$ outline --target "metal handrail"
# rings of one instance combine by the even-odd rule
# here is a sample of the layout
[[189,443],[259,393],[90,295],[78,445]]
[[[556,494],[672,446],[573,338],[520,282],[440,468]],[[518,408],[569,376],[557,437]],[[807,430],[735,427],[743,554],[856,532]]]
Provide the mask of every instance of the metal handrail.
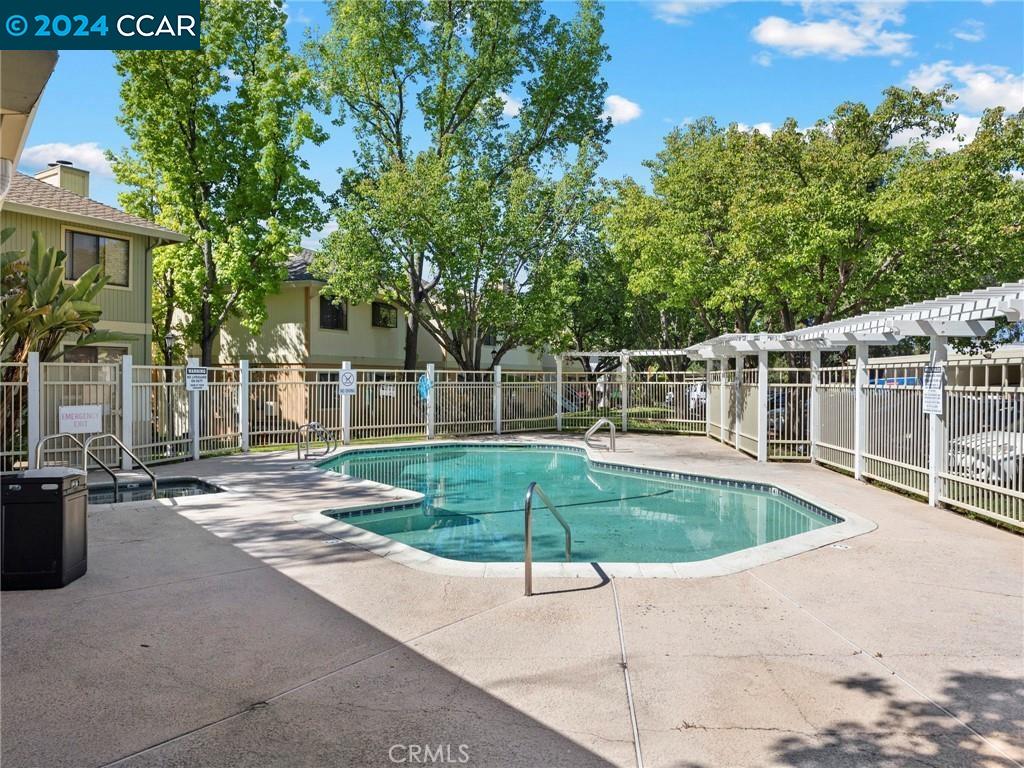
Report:
[[[301,460],[308,458],[312,450],[311,443],[311,439],[314,435],[318,436],[324,442],[325,446],[323,454],[325,456],[337,448],[337,438],[333,437],[330,431],[325,429],[317,422],[310,422],[299,426],[296,430],[296,442],[297,458]],[[306,456],[303,456],[302,448],[303,444],[302,438],[304,431],[306,436],[305,444]]]
[[[36,446],[36,456],[35,465],[38,469],[43,467],[43,445],[48,441],[59,438],[68,438],[82,449],[86,456],[90,457],[111,477],[114,487],[114,494],[115,501],[118,497],[119,489],[119,483],[117,475],[95,454],[87,450],[81,441],[72,434],[62,433],[57,433],[44,436],[38,442]],[[87,472],[87,467],[84,461],[82,470]]]
[[[88,448],[95,441],[104,438],[110,438],[148,475],[151,481],[153,500],[158,499],[157,486],[157,480],[155,475],[142,460],[133,453],[117,436],[112,433],[103,433],[96,435],[90,436],[85,442],[83,446],[83,468],[87,467],[87,460],[86,456],[89,454]],[[115,487],[115,502],[117,499],[117,490]]]
[[540,498],[565,530],[565,544],[566,562],[571,562],[571,530],[568,524],[548,497],[540,487],[538,483],[535,481],[530,483],[525,494],[524,509],[524,539],[525,596],[532,596],[532,510],[534,493]]
[[616,428],[614,423],[610,419],[602,417],[597,420],[585,433],[584,442],[589,443],[590,438],[599,430],[601,426],[606,425],[610,426],[610,450],[615,453],[616,432]]

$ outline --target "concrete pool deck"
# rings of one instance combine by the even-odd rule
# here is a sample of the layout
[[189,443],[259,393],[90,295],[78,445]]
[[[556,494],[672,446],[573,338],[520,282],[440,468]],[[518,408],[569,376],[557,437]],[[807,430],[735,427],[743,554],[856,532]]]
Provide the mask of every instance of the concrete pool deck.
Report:
[[385,766],[417,763],[494,766],[637,766],[637,741],[644,766],[1012,766],[1024,760],[1024,539],[812,465],[758,464],[706,438],[620,435],[618,458],[632,464],[768,482],[870,519],[878,529],[852,539],[730,575],[699,579],[535,578],[536,597],[523,598],[521,579],[463,577],[417,571],[299,524],[294,515],[351,501],[383,502],[387,492],[296,469],[294,453],[240,455],[161,467],[165,476],[195,475],[222,484],[234,493],[90,508],[90,572],[63,590],[2,594],[2,761],[4,766]]

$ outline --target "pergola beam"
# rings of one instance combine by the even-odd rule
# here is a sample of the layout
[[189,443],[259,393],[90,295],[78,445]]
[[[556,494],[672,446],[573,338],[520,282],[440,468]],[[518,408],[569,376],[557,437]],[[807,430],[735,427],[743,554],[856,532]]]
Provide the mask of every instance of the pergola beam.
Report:
[[891,323],[894,329],[905,336],[952,337],[967,337],[971,338],[983,336],[996,325],[994,320],[958,320],[931,319],[927,320],[896,320]]

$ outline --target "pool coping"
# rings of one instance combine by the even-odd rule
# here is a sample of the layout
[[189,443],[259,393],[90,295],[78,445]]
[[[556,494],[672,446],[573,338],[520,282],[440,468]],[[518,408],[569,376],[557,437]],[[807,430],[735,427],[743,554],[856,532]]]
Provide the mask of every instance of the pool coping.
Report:
[[[875,530],[878,526],[872,521],[848,510],[839,511],[803,493],[797,493],[776,482],[742,481],[734,478],[657,469],[624,461],[609,462],[606,455],[598,454],[588,445],[569,445],[547,442],[517,442],[494,440],[427,440],[395,446],[354,446],[345,448],[308,469],[326,473],[319,465],[350,453],[374,451],[400,452],[430,446],[455,446],[532,447],[582,453],[593,465],[679,479],[708,480],[726,485],[774,489],[804,504],[812,506],[841,521],[828,526],[705,560],[673,563],[642,563],[630,562],[568,563],[534,562],[532,568],[536,577],[594,577],[603,574],[620,578],[700,578],[729,575],[837,543]],[[338,480],[369,486],[396,495],[389,500],[376,503],[340,504],[329,509],[296,514],[292,519],[301,524],[321,531],[336,539],[410,568],[445,576],[524,578],[525,567],[523,562],[469,562],[442,557],[349,524],[326,514],[331,511],[376,510],[419,504],[425,497],[418,492],[335,473]]]

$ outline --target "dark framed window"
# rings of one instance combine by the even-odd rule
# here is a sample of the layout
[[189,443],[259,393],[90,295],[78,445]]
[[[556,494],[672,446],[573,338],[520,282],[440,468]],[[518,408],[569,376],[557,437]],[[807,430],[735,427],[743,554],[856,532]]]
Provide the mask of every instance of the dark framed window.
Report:
[[320,328],[334,330],[347,330],[347,303],[343,300],[336,304],[326,297],[320,296]]
[[90,346],[65,347],[64,362],[71,363],[116,363],[128,352],[123,348],[88,345]]
[[398,322],[398,313],[397,308],[382,302],[372,302],[372,326],[382,328],[397,328]]
[[498,340],[496,334],[492,332],[488,332],[483,335],[482,341],[482,345],[487,346],[498,346]]
[[108,284],[123,287],[129,287],[129,240],[69,230],[65,233],[66,273],[67,279],[75,280],[82,276],[87,270],[98,264],[102,265],[102,270],[108,278]]

